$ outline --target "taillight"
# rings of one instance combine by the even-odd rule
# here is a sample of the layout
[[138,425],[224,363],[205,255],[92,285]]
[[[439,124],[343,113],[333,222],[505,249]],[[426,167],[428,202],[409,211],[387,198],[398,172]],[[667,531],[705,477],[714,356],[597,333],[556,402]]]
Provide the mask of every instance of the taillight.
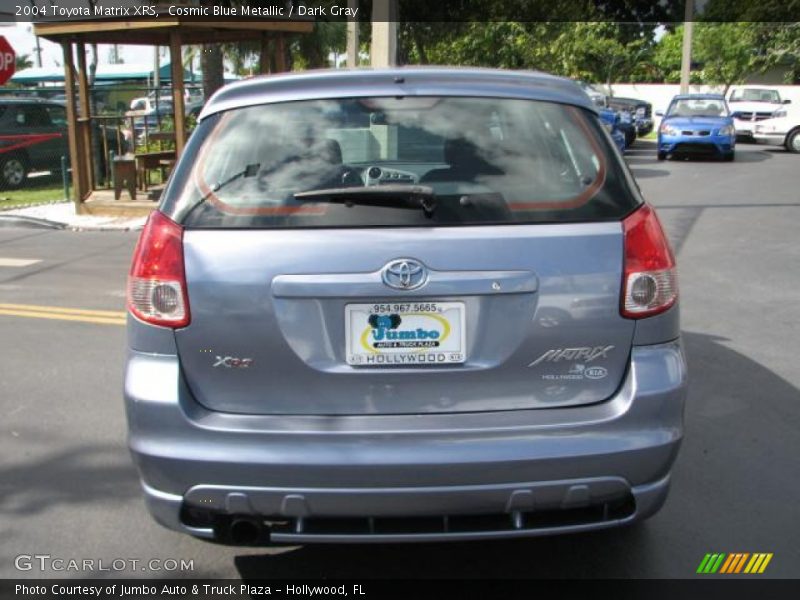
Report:
[[190,323],[190,317],[185,278],[183,247],[183,228],[158,211],[153,211],[150,216],[142,232],[134,252],[132,264],[128,279],[127,296],[128,308],[135,317],[147,323],[174,328],[184,327]]
[[676,265],[674,256],[659,220],[653,208],[646,204],[623,220],[624,246],[624,268],[621,313],[624,317],[636,319],[652,316],[665,311],[676,302],[678,295]]

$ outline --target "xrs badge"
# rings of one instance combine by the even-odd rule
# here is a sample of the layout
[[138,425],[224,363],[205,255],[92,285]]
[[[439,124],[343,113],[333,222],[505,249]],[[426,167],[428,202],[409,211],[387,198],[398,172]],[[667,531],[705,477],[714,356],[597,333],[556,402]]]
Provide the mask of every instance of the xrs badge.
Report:
[[223,357],[219,356],[216,356],[216,362],[212,365],[213,367],[240,368],[249,368],[253,362],[253,358],[243,358],[228,356]]

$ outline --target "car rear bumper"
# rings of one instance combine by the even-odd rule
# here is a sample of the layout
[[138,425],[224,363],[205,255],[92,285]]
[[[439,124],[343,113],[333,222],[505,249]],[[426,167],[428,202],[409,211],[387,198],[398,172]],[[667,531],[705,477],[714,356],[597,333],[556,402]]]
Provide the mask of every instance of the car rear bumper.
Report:
[[633,348],[629,371],[617,394],[606,402],[580,407],[446,415],[406,415],[359,417],[301,417],[247,416],[209,412],[194,402],[181,379],[176,356],[129,353],[125,391],[132,454],[139,469],[149,509],[157,521],[170,528],[206,538],[224,538],[220,530],[234,515],[272,522],[272,542],[425,541],[526,536],[591,530],[629,523],[653,515],[664,501],[669,485],[669,473],[681,441],[687,370],[679,342]]

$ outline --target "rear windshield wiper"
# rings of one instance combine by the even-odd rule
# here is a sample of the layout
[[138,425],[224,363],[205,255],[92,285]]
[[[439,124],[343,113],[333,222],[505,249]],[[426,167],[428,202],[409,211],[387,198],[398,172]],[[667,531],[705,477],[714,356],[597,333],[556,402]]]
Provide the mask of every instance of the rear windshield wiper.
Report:
[[184,215],[181,221],[185,222],[193,211],[203,204],[213,195],[228,185],[241,178],[251,178],[258,174],[260,167],[260,163],[249,164],[243,169],[235,173],[226,179],[216,183],[210,188],[208,192],[199,199],[196,203],[192,205]]
[[390,206],[399,208],[422,209],[426,217],[431,218],[436,207],[436,196],[432,188],[427,186],[394,184],[376,186],[331,188],[294,193],[294,198],[302,202],[325,201],[335,203],[342,203],[349,207],[356,205],[371,206]]
[[198,201],[201,203],[207,200],[212,195],[240,178],[250,178],[256,176],[260,168],[260,163],[253,164],[249,164],[243,169],[235,173],[226,179],[220,182],[218,182]]

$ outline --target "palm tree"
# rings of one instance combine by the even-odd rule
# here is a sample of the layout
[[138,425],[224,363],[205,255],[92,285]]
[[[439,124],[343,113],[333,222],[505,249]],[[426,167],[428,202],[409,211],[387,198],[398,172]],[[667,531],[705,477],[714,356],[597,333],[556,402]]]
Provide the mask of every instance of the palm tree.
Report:
[[215,91],[224,85],[223,68],[223,56],[220,44],[216,43],[204,44],[202,48],[201,62],[203,90],[205,98],[210,98]]
[[184,70],[188,71],[193,78],[194,75],[194,66],[196,59],[200,52],[200,47],[195,45],[183,46],[182,53],[182,61]]
[[[220,43],[211,43],[202,45],[201,61],[203,92],[206,99],[210,98],[215,91],[224,85],[223,64],[223,55]],[[200,4],[206,6],[211,6],[217,3],[230,7],[230,0],[200,0]]]
[[330,65],[329,55],[333,52],[341,54],[345,51],[346,43],[346,23],[342,22],[332,23],[315,23],[313,31],[298,37],[293,45],[294,51],[294,62],[300,66],[311,69],[329,67]]
[[15,62],[15,67],[16,71],[18,71],[29,68],[33,67],[33,62],[29,54],[17,54]]

